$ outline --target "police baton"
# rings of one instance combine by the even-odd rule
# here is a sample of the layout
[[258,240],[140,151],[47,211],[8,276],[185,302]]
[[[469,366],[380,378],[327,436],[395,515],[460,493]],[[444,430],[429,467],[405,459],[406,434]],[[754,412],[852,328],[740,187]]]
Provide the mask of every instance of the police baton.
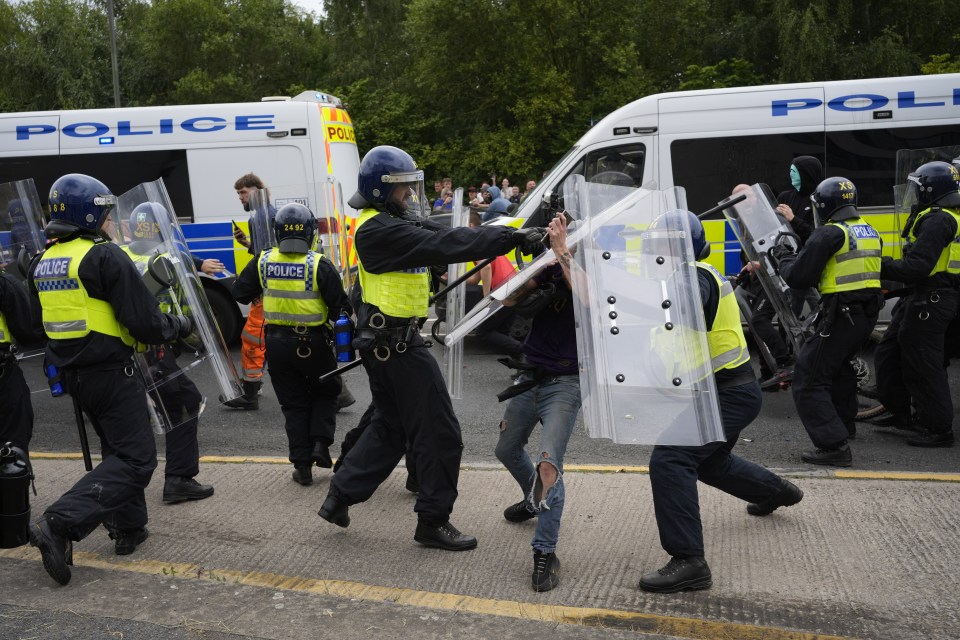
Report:
[[89,444],[87,436],[82,410],[76,397],[71,395],[73,403],[75,418],[77,425],[85,470],[90,472],[93,468]]
[[730,207],[743,201],[746,199],[746,194],[740,194],[720,203],[716,206],[700,214],[696,214],[698,219],[702,219],[714,213]]
[[497,258],[495,257],[487,259],[479,263],[473,268],[469,270],[461,276],[438,291],[432,296],[429,299],[429,304],[432,304],[445,295],[451,290],[485,267],[491,264]]
[[338,376],[361,365],[363,360],[359,358],[343,366],[333,370],[319,377],[319,382],[321,383],[325,382],[334,376]]

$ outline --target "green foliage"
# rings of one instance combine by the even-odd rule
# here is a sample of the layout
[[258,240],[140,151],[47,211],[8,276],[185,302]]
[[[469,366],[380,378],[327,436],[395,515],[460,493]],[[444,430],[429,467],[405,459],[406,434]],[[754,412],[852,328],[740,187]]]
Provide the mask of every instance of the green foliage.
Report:
[[[430,176],[451,175],[458,184],[477,183],[494,172],[515,184],[539,176],[589,128],[619,106],[654,92],[820,80],[960,72],[960,14],[951,0],[926,0],[921,11],[912,0],[445,0],[327,0],[320,16],[306,13],[287,0],[114,0],[122,104],[129,105],[255,101],[266,95],[294,95],[309,88],[327,91],[344,98],[354,121],[361,153],[378,144],[394,144],[410,151]],[[109,107],[113,101],[106,0],[0,0],[0,110],[14,111]]]

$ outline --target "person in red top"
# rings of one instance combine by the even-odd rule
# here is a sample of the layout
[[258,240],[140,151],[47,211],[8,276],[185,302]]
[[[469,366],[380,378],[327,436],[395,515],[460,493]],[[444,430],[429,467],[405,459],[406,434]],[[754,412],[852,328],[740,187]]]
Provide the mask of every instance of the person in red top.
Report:
[[[498,256],[494,261],[466,280],[467,287],[466,300],[466,308],[471,308],[487,295],[516,273],[516,267],[507,256]],[[520,356],[523,344],[508,333],[515,317],[515,311],[506,307],[478,327],[476,333],[482,342],[497,352],[510,356]],[[481,225],[481,217],[479,213],[471,212],[469,226],[473,227]],[[468,267],[473,268],[472,262]]]

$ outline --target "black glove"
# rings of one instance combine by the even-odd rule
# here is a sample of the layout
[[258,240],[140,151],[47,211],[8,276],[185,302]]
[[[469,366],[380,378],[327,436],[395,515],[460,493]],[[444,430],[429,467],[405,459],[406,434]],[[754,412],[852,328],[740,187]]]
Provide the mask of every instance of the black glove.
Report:
[[185,338],[192,334],[194,324],[191,318],[187,316],[176,316],[179,322],[178,337]]
[[512,238],[515,245],[523,254],[539,255],[545,248],[543,241],[547,234],[545,228],[539,227],[532,227],[521,229],[514,232]]
[[784,260],[784,259],[792,257],[796,255],[795,251],[793,247],[785,243],[783,244],[777,244],[769,250],[768,254],[774,261],[778,263]]

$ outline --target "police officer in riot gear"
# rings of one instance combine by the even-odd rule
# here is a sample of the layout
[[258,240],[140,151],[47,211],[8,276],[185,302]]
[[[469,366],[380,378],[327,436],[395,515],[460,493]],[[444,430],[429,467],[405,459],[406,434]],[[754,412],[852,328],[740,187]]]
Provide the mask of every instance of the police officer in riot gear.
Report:
[[528,254],[542,245],[543,229],[516,230],[506,227],[447,228],[425,220],[427,207],[423,189],[423,175],[409,154],[395,147],[379,146],[368,152],[361,162],[357,190],[349,205],[361,210],[354,232],[363,302],[357,311],[357,336],[354,341],[368,375],[375,410],[369,423],[332,480],[326,499],[318,515],[341,527],[349,526],[348,506],[367,500],[397,465],[409,443],[420,487],[415,509],[419,519],[414,538],[419,543],[448,550],[468,550],[476,547],[476,539],[459,531],[448,521],[456,498],[462,443],[460,428],[435,358],[428,353],[418,331],[429,307],[430,265],[478,260],[503,254],[518,246]]
[[[194,477],[199,474],[198,420],[204,398],[192,380],[184,373],[180,373],[158,388],[163,405],[178,426],[165,434],[165,456],[163,501],[168,504],[207,498],[213,495],[215,487],[198,483]],[[162,242],[157,222],[168,219],[168,212],[160,203],[144,202],[137,206],[131,214],[129,221],[131,241],[122,248],[131,258],[141,274],[145,273],[151,256],[157,253],[158,245]],[[160,376],[166,377],[180,369],[177,363],[176,344],[151,345],[147,358]],[[159,295],[160,307],[165,311],[170,311],[169,292]],[[199,259],[194,259],[196,267]]]
[[754,374],[741,324],[740,312],[731,285],[715,268],[704,262],[711,251],[702,224],[693,213],[678,211],[665,213],[663,224],[683,229],[676,216],[688,216],[694,253],[697,260],[697,280],[707,331],[707,339],[716,386],[722,423],[726,440],[698,446],[655,446],[650,459],[650,478],[656,519],[662,546],[672,559],[661,569],[644,574],[638,584],[642,590],[660,593],[705,589],[712,586],[712,574],[704,556],[704,544],[697,492],[697,480],[747,502],[747,513],[764,517],[779,508],[797,504],[804,497],[801,489],[765,468],[731,453],[741,433],[759,414],[762,403],[762,392]]
[[817,287],[821,296],[819,317],[814,326],[814,332],[803,344],[795,368],[792,391],[798,414],[816,449],[802,453],[801,460],[808,463],[846,467],[852,465],[852,454],[847,441],[855,433],[856,397],[856,375],[850,362],[875,325],[883,300],[880,288],[880,266],[882,243],[878,233],[857,212],[857,191],[853,183],[843,177],[832,177],[821,182],[811,196],[818,225],[797,256],[786,244],[772,249],[770,255],[779,259],[780,274],[788,285],[794,288]]
[[277,212],[273,227],[279,247],[266,249],[245,267],[233,287],[233,296],[244,304],[262,296],[270,377],[284,416],[289,448],[289,459],[294,465],[293,480],[302,485],[312,485],[312,465],[330,469],[332,463],[329,448],[333,441],[336,423],[337,399],[342,384],[336,377],[321,383],[318,377],[336,368],[331,322],[343,311],[352,312],[335,267],[323,256],[311,250],[316,231],[316,221],[311,211],[302,204],[287,204]]
[[116,205],[116,198],[102,182],[84,174],[68,174],[54,182],[49,195],[50,222],[44,232],[51,242],[31,273],[31,290],[39,295],[44,329],[48,335],[47,362],[58,367],[65,388],[91,420],[102,445],[102,462],[55,502],[30,527],[30,542],[40,550],[46,572],[62,585],[71,579],[72,542],[82,540],[102,523],[108,528],[118,555],[131,554],[146,537],[147,510],[144,494],[157,462],[144,384],[133,368],[133,343],[163,344],[189,334],[192,324],[188,318],[162,313],[127,254],[100,234],[109,210]]
[[8,442],[27,453],[33,430],[34,415],[30,397],[30,392],[14,353],[14,345],[36,341],[35,324],[36,320],[30,300],[21,282],[4,271],[0,269],[0,406],[4,407],[0,413],[0,444]]
[[[897,428],[914,432],[906,444],[923,447],[948,447],[953,445],[953,407],[944,364],[944,339],[947,328],[957,314],[960,279],[960,178],[956,166],[937,160],[923,165],[908,177],[913,207],[902,234],[906,241],[901,260],[885,258],[881,268],[882,278],[905,283],[912,287],[912,292],[900,299],[893,309],[891,322],[875,352],[879,399],[892,415],[873,421],[877,425]],[[911,403],[916,412],[911,416]]]

